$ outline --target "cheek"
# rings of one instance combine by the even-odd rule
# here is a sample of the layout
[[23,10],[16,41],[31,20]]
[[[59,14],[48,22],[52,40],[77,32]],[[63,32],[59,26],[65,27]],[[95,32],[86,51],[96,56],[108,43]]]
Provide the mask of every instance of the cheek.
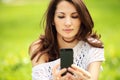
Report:
[[54,17],[54,22],[55,26],[58,26],[55,28],[58,28],[59,24],[59,20],[55,18]]
[[75,25],[77,30],[79,30],[81,25],[81,21],[76,21],[74,25]]
[[76,23],[76,27],[75,25],[76,29],[76,34],[79,33],[81,25],[81,21],[80,23]]
[[55,27],[57,32],[60,32],[61,30],[61,28],[59,24],[57,23],[55,23]]
[[55,19],[54,24],[57,31],[60,31],[62,28],[62,22],[59,20]]
[[61,27],[57,25],[56,27],[56,31],[59,32],[63,31],[62,30],[62,28]]

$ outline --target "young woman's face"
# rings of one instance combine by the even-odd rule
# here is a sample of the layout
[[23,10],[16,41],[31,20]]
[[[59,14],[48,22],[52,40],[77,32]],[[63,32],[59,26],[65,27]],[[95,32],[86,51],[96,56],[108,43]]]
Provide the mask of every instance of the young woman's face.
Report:
[[71,40],[74,39],[75,35],[77,34],[80,27],[81,23],[80,17],[77,11],[76,10],[76,9],[73,4],[70,3],[66,1],[61,1],[57,6],[57,8],[55,12],[54,19],[54,24],[56,28],[58,38],[59,37],[61,37],[67,40]]

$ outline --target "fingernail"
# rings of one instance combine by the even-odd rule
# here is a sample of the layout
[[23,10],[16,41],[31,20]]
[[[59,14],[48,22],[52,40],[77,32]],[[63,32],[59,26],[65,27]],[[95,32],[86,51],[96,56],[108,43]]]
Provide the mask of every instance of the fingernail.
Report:
[[74,64],[71,65],[72,67],[76,65]]
[[64,70],[67,70],[65,67]]
[[68,67],[68,71],[70,68],[71,67]]

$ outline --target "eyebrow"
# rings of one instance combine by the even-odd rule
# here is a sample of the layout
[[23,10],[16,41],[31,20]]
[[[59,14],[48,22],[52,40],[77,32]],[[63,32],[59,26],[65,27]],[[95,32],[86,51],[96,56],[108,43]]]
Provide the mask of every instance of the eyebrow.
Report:
[[[63,12],[55,12],[57,13],[66,14]],[[72,12],[72,14],[76,14],[77,13],[78,15],[78,12]]]

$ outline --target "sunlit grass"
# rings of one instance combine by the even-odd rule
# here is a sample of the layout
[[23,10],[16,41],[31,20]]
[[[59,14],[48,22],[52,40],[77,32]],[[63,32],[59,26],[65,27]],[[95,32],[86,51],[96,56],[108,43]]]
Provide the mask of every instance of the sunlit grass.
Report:
[[40,20],[42,15],[43,15],[45,7],[44,6],[46,5],[42,4],[45,2],[43,0],[43,3],[21,5],[5,4],[0,5],[0,40],[1,47],[0,48],[0,66],[1,64],[0,72],[2,73],[0,76],[0,80],[31,80],[31,65],[28,53],[28,50],[29,46],[32,42],[33,41],[38,38],[39,34],[42,33],[42,29],[40,29]]

